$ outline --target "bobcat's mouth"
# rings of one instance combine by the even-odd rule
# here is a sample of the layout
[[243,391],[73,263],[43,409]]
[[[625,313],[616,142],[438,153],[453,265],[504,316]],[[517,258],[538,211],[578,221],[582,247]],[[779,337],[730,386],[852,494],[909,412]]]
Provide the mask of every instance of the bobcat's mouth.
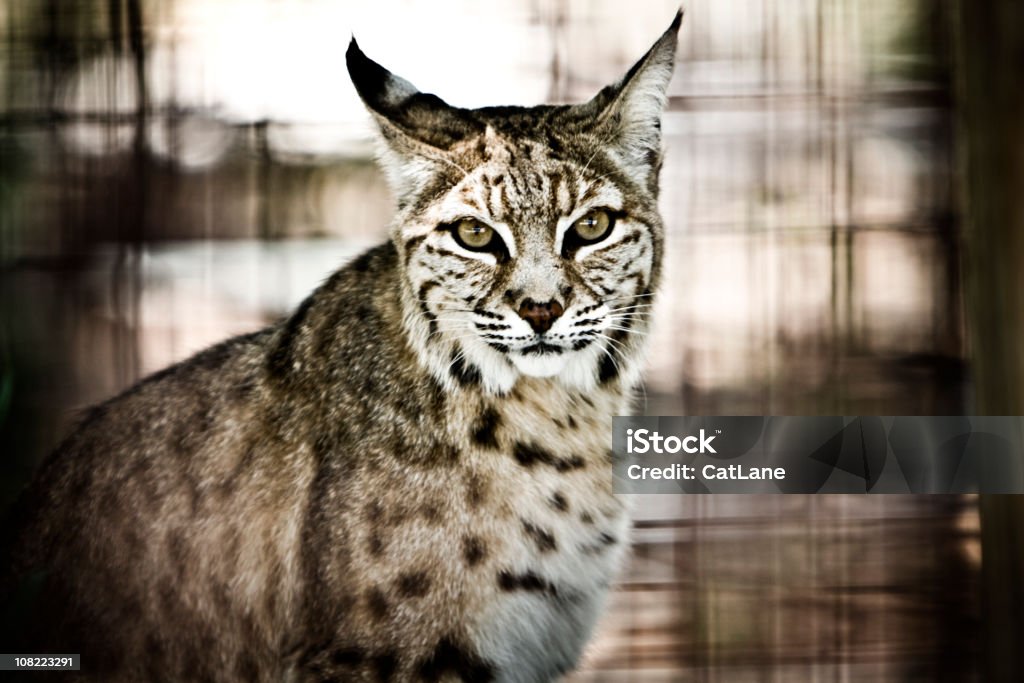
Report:
[[542,378],[558,375],[574,362],[578,351],[585,346],[565,339],[554,339],[542,337],[531,341],[527,345],[510,351],[507,356],[508,360],[523,374],[527,376]]
[[534,355],[561,354],[567,350],[563,347],[554,345],[541,341],[521,349],[518,352],[524,355]]

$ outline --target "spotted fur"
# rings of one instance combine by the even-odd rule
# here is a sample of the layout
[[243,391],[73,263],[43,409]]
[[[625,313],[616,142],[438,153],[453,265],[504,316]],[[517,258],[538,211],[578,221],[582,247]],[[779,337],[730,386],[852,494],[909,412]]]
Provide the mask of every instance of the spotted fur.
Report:
[[[656,205],[661,148],[659,120],[674,59],[679,18],[625,77],[582,105],[460,110],[419,91],[366,57],[353,40],[348,53],[349,73],[381,130],[382,158],[399,203],[391,239],[337,272],[284,321],[261,332],[230,340],[151,377],[93,410],[41,469],[16,511],[6,594],[39,598],[13,652],[82,652],[85,681],[550,681],[576,666],[623,554],[629,520],[612,488],[608,457],[610,417],[625,412],[641,371],[643,342],[660,273],[663,229]],[[459,245],[451,226],[468,217],[493,229],[502,247],[478,252]],[[615,225],[595,244],[581,241],[572,224],[597,209]]]

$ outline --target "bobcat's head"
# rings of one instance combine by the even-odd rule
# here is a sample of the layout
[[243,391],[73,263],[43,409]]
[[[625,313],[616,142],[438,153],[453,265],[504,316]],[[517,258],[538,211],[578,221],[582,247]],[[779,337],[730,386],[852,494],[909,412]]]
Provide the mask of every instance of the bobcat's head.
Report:
[[366,57],[353,39],[346,57],[351,78],[382,132],[382,159],[399,206],[392,237],[400,255],[406,289],[406,328],[415,349],[436,377],[446,384],[478,385],[495,394],[510,390],[520,375],[556,378],[566,385],[586,390],[607,382],[637,383],[640,371],[640,352],[659,275],[664,230],[657,210],[658,176],[661,160],[660,120],[673,67],[680,13],[666,32],[625,76],[582,105],[460,109],[418,89]]

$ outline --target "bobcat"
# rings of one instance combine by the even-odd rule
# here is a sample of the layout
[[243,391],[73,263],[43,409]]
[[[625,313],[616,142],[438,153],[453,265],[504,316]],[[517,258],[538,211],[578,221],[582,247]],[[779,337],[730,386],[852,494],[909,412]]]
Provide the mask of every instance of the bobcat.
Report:
[[581,105],[460,109],[422,92],[365,56],[353,39],[346,54],[349,75],[381,131],[382,160],[398,204],[390,239],[337,271],[286,319],[270,328],[226,341],[145,380],[92,410],[42,467],[16,508],[11,547],[18,596],[33,579],[38,587],[37,624],[26,628],[22,652],[82,653],[82,679],[100,681],[550,681],[575,667],[625,551],[629,517],[611,488],[610,417],[625,413],[640,378],[643,344],[659,274],[664,232],[656,204],[661,153],[660,124],[682,13],[625,77]]

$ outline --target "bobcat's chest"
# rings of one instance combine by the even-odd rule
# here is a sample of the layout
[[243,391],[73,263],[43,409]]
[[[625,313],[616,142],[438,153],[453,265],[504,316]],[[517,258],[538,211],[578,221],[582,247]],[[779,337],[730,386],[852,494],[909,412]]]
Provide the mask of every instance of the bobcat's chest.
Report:
[[487,535],[491,551],[486,569],[466,597],[471,636],[482,656],[497,663],[501,681],[547,681],[573,667],[591,631],[627,545],[628,519],[622,500],[613,495],[610,459],[610,417],[618,408],[615,396],[573,397],[559,394],[533,395],[527,390],[498,408],[471,433],[475,443],[467,465],[479,479],[489,481],[487,495],[467,521]]
[[585,397],[527,387],[504,399],[449,401],[450,413],[429,442],[439,444],[429,457],[415,458],[422,451],[409,446],[396,450],[391,442],[365,446],[359,466],[347,473],[348,489],[361,494],[358,504],[339,497],[349,523],[333,527],[341,553],[331,552],[320,569],[344,601],[343,640],[351,640],[370,652],[396,653],[398,676],[432,678],[437,666],[451,667],[466,680],[545,682],[572,668],[588,638],[627,545],[628,521],[623,501],[612,493],[610,417],[622,408],[612,392]]

